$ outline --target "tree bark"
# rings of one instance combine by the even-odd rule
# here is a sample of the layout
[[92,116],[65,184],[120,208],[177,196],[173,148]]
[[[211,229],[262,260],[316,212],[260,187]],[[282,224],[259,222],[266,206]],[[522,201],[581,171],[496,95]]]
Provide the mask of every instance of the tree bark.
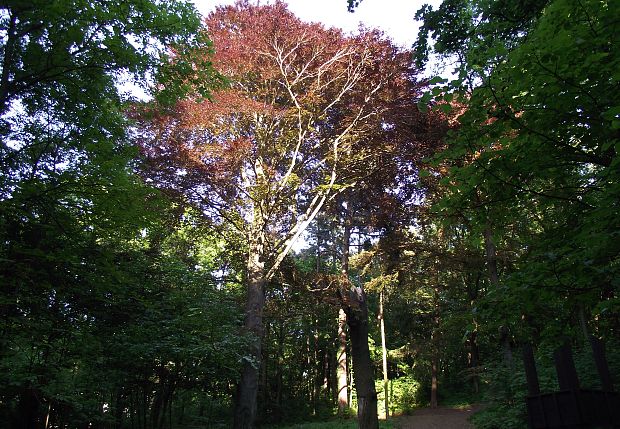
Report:
[[438,360],[435,352],[431,363],[431,391],[430,408],[437,408],[438,404],[438,400],[437,396],[438,386],[437,374],[438,370]]
[[44,429],[48,429],[50,427],[51,415],[52,407],[52,403],[51,400],[48,404],[48,407],[45,419],[44,425]]
[[388,380],[387,355],[386,340],[385,332],[384,313],[383,309],[384,297],[384,290],[381,290],[380,294],[380,298],[379,315],[381,336],[382,346],[383,380],[384,401],[385,405],[385,419],[387,420],[389,416],[389,403]]
[[10,78],[11,74],[14,70],[14,46],[17,41],[16,29],[17,21],[17,16],[13,11],[9,11],[10,20],[6,35],[6,42],[4,48],[3,57],[2,72],[0,78],[0,115],[3,115],[9,109],[10,93]]
[[345,413],[349,406],[348,399],[348,385],[347,362],[346,344],[347,342],[346,326],[347,322],[346,314],[343,309],[339,309],[338,330],[338,344],[337,361],[338,399],[338,413],[342,415]]
[[358,424],[360,429],[378,429],[377,400],[377,396],[375,388],[373,368],[368,343],[368,334],[369,330],[368,317],[368,311],[366,297],[362,287],[354,287],[350,295],[354,296],[356,305],[351,305],[345,310],[347,317],[352,348],[351,352],[354,371],[353,372],[354,381],[357,395],[358,409]]
[[277,360],[276,383],[276,388],[275,401],[276,405],[275,410],[275,417],[277,422],[280,422],[282,419],[282,401],[283,379],[283,366],[285,357],[284,356],[284,329],[283,324],[281,321],[277,329],[279,329],[278,336],[278,353]]
[[368,310],[365,292],[361,286],[354,286],[348,279],[349,245],[351,222],[351,212],[347,208],[344,217],[343,253],[341,263],[342,280],[350,289],[345,291],[343,286],[338,292],[342,307],[346,315],[351,345],[351,354],[354,382],[357,395],[358,409],[358,429],[378,429],[377,396],[374,381],[374,375],[368,342],[369,325],[368,320]]
[[475,331],[469,334],[468,342],[470,347],[468,363],[472,372],[472,380],[474,391],[475,393],[479,393],[479,379],[478,375],[479,357],[479,351],[477,341],[477,332]]
[[265,300],[264,290],[265,284],[265,270],[263,258],[264,248],[264,232],[261,224],[255,220],[251,231],[247,267],[247,280],[248,286],[244,326],[245,330],[253,336],[250,346],[249,359],[244,360],[241,377],[237,390],[233,428],[238,429],[252,429],[255,423],[257,410],[257,399],[261,353],[261,344],[263,333],[263,311]]
[[492,239],[492,231],[488,226],[484,231],[485,255],[486,253],[487,266],[489,277],[490,283],[494,286],[498,286],[499,280],[497,265],[497,259],[496,248],[494,243]]
[[578,304],[578,311],[579,321],[583,336],[584,336],[585,343],[589,342],[590,340],[590,336],[589,332],[585,315],[585,311],[583,303]]
[[[115,404],[114,419],[114,429],[121,429],[123,425],[123,420],[125,400],[122,387],[119,387],[116,392]],[[46,429],[47,429],[48,425],[46,423]]]
[[[338,397],[338,414],[343,415],[349,407],[348,391],[347,356],[346,350],[347,342],[347,334],[346,330],[347,318],[345,311],[339,308],[338,327],[338,340],[337,363]],[[351,231],[350,220],[347,216],[345,221],[342,246],[341,269],[343,276],[348,276],[349,251],[350,231]]]
[[351,354],[351,350],[349,345],[349,357],[347,362],[348,378],[349,391],[348,402],[350,406],[353,402],[353,388],[354,384],[353,377],[353,365],[352,360],[350,356]]
[[[479,384],[478,368],[480,364],[480,356],[477,337],[478,329],[478,323],[475,316],[472,320],[475,329],[469,333],[468,340],[470,351],[469,350],[468,362],[471,372],[473,387],[475,393],[478,394],[480,389]],[[470,281],[465,281],[466,288],[468,297],[470,301],[470,305],[473,315],[473,309],[476,305],[477,300],[480,288],[480,281],[483,273],[479,271],[476,276],[475,282],[473,282],[471,278]],[[472,288],[471,284],[475,285]]]

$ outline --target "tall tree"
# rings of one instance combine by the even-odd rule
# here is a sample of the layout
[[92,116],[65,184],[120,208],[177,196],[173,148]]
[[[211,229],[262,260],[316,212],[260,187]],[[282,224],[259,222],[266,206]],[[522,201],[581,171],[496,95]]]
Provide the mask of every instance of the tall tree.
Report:
[[[111,323],[105,310],[127,297],[120,283],[135,293],[134,272],[127,266],[121,240],[132,240],[155,219],[158,206],[154,191],[144,186],[133,172],[135,165],[127,130],[129,125],[123,111],[127,97],[118,86],[128,80],[159,94],[168,102],[184,92],[181,84],[191,77],[182,63],[171,60],[170,47],[181,47],[189,53],[194,47],[208,50],[207,40],[197,34],[201,21],[191,2],[133,1],[124,2],[55,0],[51,1],[4,1],[0,6],[0,210],[0,276],[2,284],[2,340],[0,356],[3,368],[2,413],[9,421],[8,425],[29,427],[67,423],[79,425],[79,420],[101,418],[102,392],[108,389],[103,382],[100,391],[83,385],[92,366],[102,354],[94,330]],[[205,96],[213,69],[205,64],[193,90]],[[154,82],[166,83],[166,91],[160,94]],[[74,410],[82,407],[84,416]]]
[[[454,55],[458,59],[459,77],[446,87],[437,89],[443,100],[459,97],[468,109],[459,119],[461,128],[450,137],[448,148],[441,157],[450,167],[443,181],[446,191],[444,200],[436,205],[437,211],[457,225],[460,221],[481,238],[479,246],[485,245],[490,279],[496,286],[488,290],[487,299],[495,304],[486,316],[504,338],[505,352],[509,333],[517,339],[555,345],[559,336],[582,340],[584,328],[594,328],[601,337],[617,337],[619,319],[611,315],[618,299],[617,273],[620,250],[617,237],[620,227],[616,213],[619,193],[618,158],[619,99],[617,89],[620,54],[617,31],[620,13],[613,1],[544,0],[519,2],[460,0],[444,2],[436,11],[426,6],[418,15],[425,20],[417,48],[422,57],[432,51],[441,55]],[[541,318],[541,314],[553,314],[552,318]]]
[[[446,214],[464,213],[476,230],[485,237],[489,256],[490,278],[496,282],[501,266],[492,257],[494,247],[508,239],[518,246],[513,254],[520,257],[517,273],[504,272],[532,286],[532,291],[571,290],[573,296],[589,302],[588,307],[603,306],[616,292],[611,280],[620,250],[613,239],[619,228],[618,221],[610,216],[618,196],[617,176],[618,104],[614,71],[619,61],[617,39],[612,30],[618,21],[618,10],[608,2],[578,2],[570,0],[539,2],[509,5],[504,2],[447,2],[437,11],[424,10],[425,28],[419,46],[426,47],[426,37],[432,34],[436,40],[435,51],[462,55],[461,77],[470,79],[472,86],[464,88],[462,79],[453,83],[452,89],[466,90],[468,111],[459,119],[462,125],[444,158],[456,160],[446,180],[448,195],[439,207]],[[458,16],[457,25],[446,26],[446,16]],[[541,282],[552,287],[538,288],[540,276],[546,272],[549,280]],[[594,277],[600,286],[597,292],[589,292]],[[579,304],[568,299],[566,306],[577,308]],[[508,34],[507,39],[496,38],[496,34]]]
[[372,146],[359,153],[354,148],[369,132],[376,132],[377,118],[401,94],[394,88],[411,77],[410,60],[376,32],[364,32],[354,37],[344,37],[339,31],[301,22],[288,11],[283,3],[256,7],[244,2],[219,8],[205,20],[215,47],[214,65],[229,81],[229,86],[214,93],[212,102],[186,101],[175,106],[174,110],[142,123],[141,142],[144,154],[151,160],[150,178],[162,187],[175,188],[201,207],[218,224],[228,223],[248,238],[246,275],[247,297],[245,327],[256,339],[246,361],[238,389],[235,428],[253,427],[256,415],[256,397],[261,347],[265,287],[274,276],[295,242],[329,200],[358,181],[359,169],[349,169],[348,165],[355,156],[360,163]]

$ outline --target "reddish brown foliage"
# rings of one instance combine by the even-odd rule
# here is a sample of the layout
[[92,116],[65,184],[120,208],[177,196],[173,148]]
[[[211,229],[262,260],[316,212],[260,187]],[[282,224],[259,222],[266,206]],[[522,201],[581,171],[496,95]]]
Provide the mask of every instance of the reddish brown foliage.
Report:
[[[161,186],[178,190],[200,204],[235,211],[236,215],[226,217],[242,220],[259,205],[267,226],[287,236],[322,203],[344,187],[362,183],[371,176],[380,182],[383,172],[395,177],[393,161],[397,153],[403,163],[413,154],[417,157],[433,138],[421,134],[429,129],[413,105],[418,89],[411,66],[409,53],[399,51],[377,31],[366,31],[355,37],[345,37],[340,31],[302,22],[289,12],[283,3],[261,6],[239,3],[234,6],[220,7],[205,20],[215,47],[214,65],[230,82],[229,86],[214,91],[212,101],[188,100],[177,105],[174,111],[154,114],[141,123],[141,146],[150,163],[149,176]],[[385,195],[378,200],[383,204],[391,204]],[[245,229],[243,220],[237,227]]]

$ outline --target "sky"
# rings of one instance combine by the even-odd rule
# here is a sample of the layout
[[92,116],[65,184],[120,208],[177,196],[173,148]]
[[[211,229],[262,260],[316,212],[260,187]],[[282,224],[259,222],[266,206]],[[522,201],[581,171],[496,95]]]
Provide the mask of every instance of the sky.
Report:
[[[410,48],[416,38],[419,25],[414,19],[415,12],[425,3],[435,6],[440,4],[442,0],[363,0],[354,13],[347,12],[347,0],[285,0],[292,12],[304,21],[315,22],[320,22],[329,27],[338,27],[347,32],[355,32],[358,28],[360,22],[368,28],[379,28],[397,44],[403,47]],[[218,5],[225,4],[233,4],[236,0],[193,0],[201,14],[206,15]],[[263,0],[263,4],[269,2]]]

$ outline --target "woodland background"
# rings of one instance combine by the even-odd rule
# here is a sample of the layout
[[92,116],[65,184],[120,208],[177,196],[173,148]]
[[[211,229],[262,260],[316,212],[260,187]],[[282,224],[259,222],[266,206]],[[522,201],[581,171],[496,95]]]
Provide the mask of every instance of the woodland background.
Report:
[[[603,340],[616,384],[620,375],[620,164],[620,5],[617,0],[445,0],[437,10],[424,6],[415,17],[423,22],[414,48],[402,51],[376,30],[351,35],[298,20],[280,3],[259,6],[245,2],[218,9],[202,21],[188,1],[13,0],[0,4],[0,426],[15,428],[84,428],[279,427],[298,422],[323,421],[335,428],[357,412],[359,428],[377,428],[377,415],[407,413],[423,406],[485,404],[473,420],[477,428],[525,428],[525,381],[520,351],[525,343],[534,346],[543,391],[557,390],[551,354],[561,344],[571,343],[583,387],[600,387],[588,343],[592,336]],[[444,61],[455,71],[453,80],[419,78],[430,57]],[[121,88],[129,81],[150,93],[150,101],[138,101]],[[307,241],[304,250],[292,250],[299,236]]]

